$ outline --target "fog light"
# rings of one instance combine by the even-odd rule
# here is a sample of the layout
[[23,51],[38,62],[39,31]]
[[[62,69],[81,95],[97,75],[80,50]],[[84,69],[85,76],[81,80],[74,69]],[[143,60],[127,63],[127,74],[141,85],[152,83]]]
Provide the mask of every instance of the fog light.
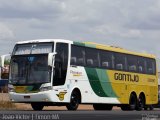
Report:
[[45,91],[52,90],[52,87],[50,86],[46,86],[48,87],[42,87],[41,86],[40,91]]
[[15,89],[13,85],[8,85],[8,91],[11,92],[15,92]]
[[47,98],[43,99],[42,100],[46,102],[50,100]]

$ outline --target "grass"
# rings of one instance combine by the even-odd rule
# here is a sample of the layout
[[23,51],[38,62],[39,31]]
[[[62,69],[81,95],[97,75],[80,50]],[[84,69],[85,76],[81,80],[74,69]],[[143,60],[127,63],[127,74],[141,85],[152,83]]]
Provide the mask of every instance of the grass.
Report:
[[15,103],[13,103],[10,101],[0,101],[0,110],[5,110],[16,109],[16,107]]
[[5,86],[3,89],[1,88],[2,91],[0,91],[0,110],[12,110],[17,108],[15,104],[16,103],[13,103],[9,100],[7,90],[6,92],[7,88]]

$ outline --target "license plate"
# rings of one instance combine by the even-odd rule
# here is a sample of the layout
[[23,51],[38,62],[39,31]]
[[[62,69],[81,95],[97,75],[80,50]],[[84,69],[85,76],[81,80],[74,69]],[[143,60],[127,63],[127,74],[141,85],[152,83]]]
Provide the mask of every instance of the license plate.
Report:
[[24,99],[30,99],[30,96],[24,96]]

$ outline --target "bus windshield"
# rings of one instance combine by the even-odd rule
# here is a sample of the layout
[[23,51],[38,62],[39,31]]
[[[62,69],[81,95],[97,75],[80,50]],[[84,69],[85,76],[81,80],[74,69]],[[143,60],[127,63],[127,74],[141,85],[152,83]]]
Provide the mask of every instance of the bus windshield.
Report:
[[31,54],[33,55],[24,55],[12,56],[11,60],[10,75],[9,83],[18,85],[25,85],[41,83],[45,83],[50,82],[50,75],[48,64],[48,56],[47,54],[39,55],[35,55]]
[[29,43],[27,44],[20,44],[15,46],[13,53],[13,55],[19,55],[34,54],[44,54],[52,52],[52,49],[53,43]]

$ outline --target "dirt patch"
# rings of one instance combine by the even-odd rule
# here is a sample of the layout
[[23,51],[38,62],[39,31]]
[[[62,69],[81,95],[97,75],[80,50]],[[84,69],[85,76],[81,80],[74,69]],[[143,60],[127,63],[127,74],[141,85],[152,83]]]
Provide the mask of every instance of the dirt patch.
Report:
[[[0,93],[0,109],[5,109],[6,111],[6,109],[10,110],[8,109],[23,110],[33,110],[30,104],[18,103],[12,103],[9,99],[9,94],[5,93]],[[43,110],[66,110],[68,109],[64,106],[45,106]],[[79,110],[93,110],[93,109],[92,105],[80,105],[78,109]],[[118,107],[114,107],[113,109],[119,109]]]

